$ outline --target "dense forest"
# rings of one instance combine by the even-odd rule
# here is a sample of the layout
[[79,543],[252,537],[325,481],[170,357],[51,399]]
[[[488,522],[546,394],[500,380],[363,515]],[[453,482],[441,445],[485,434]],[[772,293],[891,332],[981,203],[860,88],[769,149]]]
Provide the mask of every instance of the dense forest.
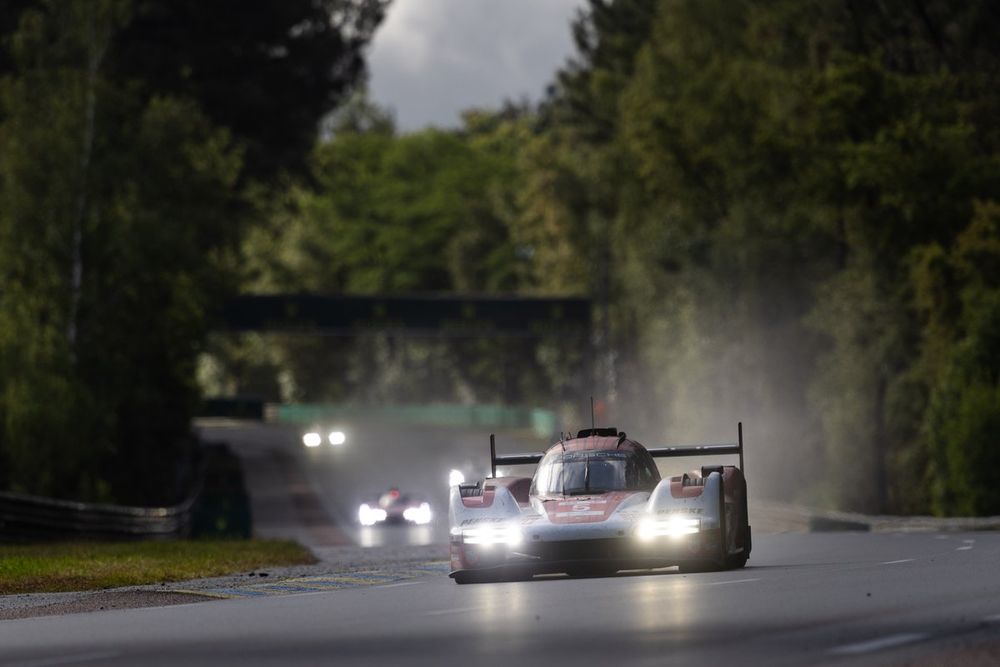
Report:
[[[577,48],[539,104],[467,111],[460,128],[404,133],[364,95],[363,50],[385,9],[380,1],[270,2],[240,16],[247,25],[219,32],[229,3],[218,3],[218,16],[193,11],[198,2],[23,2],[4,4],[0,62],[0,447],[6,484],[38,492],[131,498],[140,493],[123,478],[145,464],[170,471],[148,452],[178,447],[197,397],[196,372],[209,390],[253,391],[284,400],[509,400],[547,404],[573,390],[606,396],[617,424],[652,441],[726,436],[739,418],[753,435],[752,475],[780,497],[875,513],[1000,514],[1000,98],[1000,6],[988,0],[589,0],[571,27]],[[574,356],[555,340],[520,344],[516,387],[496,341],[207,337],[209,306],[223,294],[246,292],[444,292],[590,296],[594,301],[597,386],[580,389],[570,372]],[[250,39],[257,51],[219,42]]]
[[207,317],[223,296],[241,288],[241,240],[261,212],[254,199],[284,174],[304,173],[320,120],[345,98],[364,72],[363,50],[384,13],[384,0],[286,0],[254,3],[189,0],[6,0],[0,4],[0,412],[0,486],[46,495],[140,503],[174,502],[191,477],[190,421],[199,401],[194,365],[210,325]]

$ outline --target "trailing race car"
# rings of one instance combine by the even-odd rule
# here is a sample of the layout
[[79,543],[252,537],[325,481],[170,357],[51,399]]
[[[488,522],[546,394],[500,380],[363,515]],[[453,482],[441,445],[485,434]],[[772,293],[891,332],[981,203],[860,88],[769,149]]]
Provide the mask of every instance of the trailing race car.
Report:
[[[690,571],[744,567],[752,547],[747,507],[747,488],[743,473],[742,424],[738,425],[738,443],[648,449],[613,428],[592,428],[552,445],[545,453],[496,456],[495,439],[491,434],[491,477],[474,484],[460,484],[450,487],[450,538],[451,576],[459,584],[528,577],[536,574],[565,572],[571,576],[604,575],[627,569],[649,569],[676,565]],[[653,457],[710,456],[714,455],[739,455],[739,465],[704,465],[697,471],[662,480]],[[496,477],[496,465],[514,465],[538,463],[533,478]]]
[[327,432],[325,429],[318,427],[313,427],[302,433],[302,443],[308,448],[316,448],[321,446],[324,442],[328,442],[331,446],[336,447],[343,445],[346,441],[346,436],[344,432],[340,430],[331,430]]
[[377,524],[398,524],[409,523],[419,525],[424,525],[430,523],[432,515],[429,503],[414,498],[406,494],[401,493],[398,488],[392,487],[386,492],[382,494],[371,504],[365,503],[360,506],[358,514],[359,522],[364,526],[373,526]]

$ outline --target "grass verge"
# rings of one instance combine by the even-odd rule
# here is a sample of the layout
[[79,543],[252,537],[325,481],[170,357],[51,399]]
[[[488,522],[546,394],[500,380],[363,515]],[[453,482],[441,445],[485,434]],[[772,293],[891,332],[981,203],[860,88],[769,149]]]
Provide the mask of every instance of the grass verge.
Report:
[[254,540],[200,540],[157,542],[125,542],[107,543],[89,542],[19,545],[0,545],[0,594],[94,590],[124,586],[162,583],[222,575],[269,567],[308,564],[317,562],[309,551],[294,541]]

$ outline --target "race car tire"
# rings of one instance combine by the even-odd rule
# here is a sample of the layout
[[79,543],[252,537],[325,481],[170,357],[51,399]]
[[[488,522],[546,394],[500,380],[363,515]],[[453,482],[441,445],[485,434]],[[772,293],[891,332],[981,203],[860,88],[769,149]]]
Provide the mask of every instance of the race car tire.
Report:
[[748,560],[748,555],[742,553],[729,556],[726,563],[726,569],[739,569],[744,568]]
[[452,576],[456,583],[461,585],[468,584],[498,583],[502,582],[519,581],[527,576],[517,572],[494,571],[482,572],[475,572],[465,571],[456,573]]
[[726,563],[727,569],[739,569],[744,568],[749,558],[751,545],[751,534],[749,525],[742,528],[744,532],[743,547],[743,552],[731,555],[727,558]]
[[487,581],[481,573],[467,572],[458,572],[453,575],[453,578],[456,583],[460,585],[480,583],[484,583]]

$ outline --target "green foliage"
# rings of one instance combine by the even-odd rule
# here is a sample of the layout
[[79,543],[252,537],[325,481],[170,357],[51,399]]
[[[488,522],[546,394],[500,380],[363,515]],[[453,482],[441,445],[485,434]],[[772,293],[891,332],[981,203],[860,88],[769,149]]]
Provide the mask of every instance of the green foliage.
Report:
[[[1000,26],[1000,18],[987,2],[854,3],[675,0],[606,3],[594,1],[575,27],[580,57],[561,73],[544,133],[534,141],[544,159],[529,163],[523,220],[539,234],[549,229],[547,254],[572,243],[565,257],[584,258],[599,269],[588,291],[608,306],[612,367],[610,391],[617,394],[622,422],[671,430],[671,439],[698,436],[742,415],[756,430],[755,464],[778,480],[796,477],[798,489],[813,483],[813,499],[848,508],[879,511],[983,511],[982,506],[944,507],[923,481],[945,468],[926,415],[958,411],[963,400],[944,401],[942,386],[965,334],[951,326],[962,313],[986,313],[986,301],[956,300],[963,278],[950,256],[972,217],[974,201],[1000,192],[998,176],[996,42],[985,38],[984,25]],[[578,275],[556,271],[557,288],[585,282]],[[961,431],[981,443],[985,427],[963,411],[976,424]],[[980,493],[993,473],[983,458],[983,476],[972,485]],[[969,403],[985,414],[987,402],[979,395]],[[971,442],[953,446],[967,453],[977,449]],[[976,349],[996,349],[988,336]],[[958,485],[954,469],[940,476]]]
[[246,150],[246,174],[259,179],[272,179],[283,170],[303,170],[316,137],[316,128],[322,118],[347,98],[352,86],[364,73],[363,51],[384,15],[388,0],[276,0],[248,5],[231,0],[146,0],[134,3],[132,19],[116,38],[119,57],[113,62],[115,76],[128,80],[142,80],[152,93],[194,99],[212,123],[227,127]]
[[186,540],[180,541],[119,542],[115,543],[70,543],[0,546],[0,591],[10,594],[91,590],[172,582],[244,572],[268,567],[312,564],[316,560],[307,549],[295,542],[283,540]]
[[[292,185],[283,199],[271,203],[271,224],[251,231],[245,244],[250,288],[259,291],[331,293],[403,293],[435,290],[468,293],[505,293],[534,287],[534,248],[544,248],[520,220],[524,144],[532,139],[533,127],[516,106],[494,113],[467,111],[462,129],[455,131],[432,130],[397,136],[387,115],[359,96],[329,122],[330,138],[315,148],[310,185]],[[429,401],[549,401],[565,382],[567,360],[577,354],[547,342],[478,340],[405,340],[383,333],[366,337],[311,340],[293,336],[270,336],[263,356],[249,351],[260,349],[254,338],[236,342],[217,339],[204,363],[216,383],[243,391],[262,390],[267,397],[286,400]],[[278,386],[258,380],[278,368]]]
[[1000,497],[996,483],[1000,454],[994,440],[1000,421],[1000,205],[992,202],[978,205],[972,223],[962,232],[949,253],[936,246],[925,249],[915,264],[913,275],[918,303],[926,322],[922,357],[932,390],[924,424],[931,452],[930,485],[934,510],[942,514],[995,514],[1000,512]]
[[337,0],[257,3],[253,11],[228,3],[109,0],[19,0],[0,7],[0,388],[0,485],[46,495],[157,504],[171,502],[184,492],[191,475],[190,420],[198,402],[196,362],[209,328],[208,313],[239,284],[238,252],[247,226],[277,185],[257,185],[249,179],[301,166],[315,139],[320,118],[342,100],[363,72],[362,50],[384,13],[385,0]]
[[[242,248],[241,279],[249,291],[370,293],[430,291],[591,295],[595,299],[596,393],[611,400],[615,421],[669,440],[728,436],[737,417],[748,423],[756,480],[778,493],[866,512],[998,513],[995,432],[1000,371],[1000,237],[996,196],[1000,189],[1000,17],[991,1],[891,0],[876,3],[781,0],[589,0],[572,27],[577,50],[540,108],[468,112],[459,130],[397,135],[392,118],[359,92],[323,124],[323,140],[307,153],[319,116],[344,96],[361,67],[358,53],[384,9],[380,0],[295,2],[239,19],[240,29],[222,39],[207,27],[232,10],[226,2],[192,19],[197,3],[17,2],[0,9],[0,27],[19,25],[0,49],[0,300],[0,452],[11,483],[97,496],[135,491],[122,476],[101,474],[108,459],[168,471],[190,408],[206,307],[237,275],[233,249]],[[297,400],[513,399],[570,403],[590,381],[565,372],[591,350],[570,350],[560,340],[496,345],[495,341],[400,341],[383,334],[362,339],[215,340],[202,372],[217,387]],[[340,8],[342,39],[324,42],[317,16]],[[197,23],[191,47],[178,47],[176,26]],[[279,168],[307,164],[305,180],[276,175]],[[231,86],[212,62],[246,73]],[[312,88],[313,77],[333,61],[344,66]],[[228,49],[242,34],[259,37],[248,51]],[[264,222],[241,234],[249,210]],[[296,108],[287,128],[275,125],[289,105]],[[267,175],[271,183],[245,184],[246,173]],[[301,18],[316,29],[288,32]]]
[[[971,335],[973,318],[990,312],[989,291],[978,287],[990,271],[965,268],[991,244],[975,203],[999,192],[997,49],[982,26],[999,24],[988,3],[888,2],[879,4],[782,1],[764,4],[741,0],[591,0],[572,26],[578,53],[561,73],[538,114],[468,116],[463,132],[428,132],[399,137],[375,109],[359,104],[314,158],[314,189],[295,188],[282,210],[283,239],[275,230],[250,256],[282,258],[261,272],[277,289],[335,290],[514,289],[535,293],[591,295],[596,301],[597,387],[618,409],[612,417],[642,431],[669,429],[669,440],[730,434],[719,426],[743,417],[754,429],[754,463],[765,486],[785,489],[780,480],[795,478],[798,497],[851,509],[909,512],[981,512],[988,505],[954,501],[959,459],[984,471],[965,492],[979,498],[991,475],[985,442],[993,375],[981,375],[997,345],[989,334]],[[386,340],[362,344],[375,362],[362,377],[390,367],[389,384],[419,375],[420,362],[450,369],[448,359],[426,349],[419,364]],[[284,361],[311,360],[291,375],[303,379],[323,361],[351,376],[350,366],[336,363],[353,345],[290,352]],[[494,387],[498,375],[461,362],[456,386]],[[580,390],[579,381],[556,389],[560,399]],[[488,367],[488,354],[468,357]]]
[[[1000,184],[1000,51],[994,38],[1000,19],[992,3],[939,0],[833,3],[816,0],[590,0],[572,26],[578,53],[556,78],[549,97],[535,113],[469,115],[462,131],[395,136],[390,120],[360,100],[314,155],[314,187],[293,188],[273,218],[281,223],[252,241],[250,257],[271,289],[333,291],[513,289],[533,293],[589,295],[595,299],[596,393],[612,400],[612,418],[638,431],[667,431],[667,440],[730,436],[730,423],[742,417],[752,430],[754,478],[777,493],[868,512],[997,512],[989,487],[997,485],[988,434],[996,407],[995,260],[994,203]],[[496,392],[502,376],[488,370],[490,354],[471,354],[458,364],[428,347],[418,353],[388,340],[302,345],[282,360],[300,387],[320,385],[308,372],[327,363],[345,378],[364,365],[335,362],[360,349],[375,361],[356,377],[379,377],[368,395],[376,399],[409,376],[448,392],[421,372],[425,365],[456,370],[451,385]],[[565,400],[590,382],[547,372],[550,392]],[[545,368],[559,367],[566,355],[547,359],[543,344],[533,360]],[[344,392],[356,382],[327,382],[323,391]]]
[[9,484],[21,490],[49,495],[149,502],[174,498],[180,466],[187,457],[185,441],[196,398],[192,369],[207,307],[226,285],[224,256],[234,247],[239,228],[227,219],[242,161],[226,132],[213,128],[190,101],[156,97],[145,100],[102,74],[112,35],[126,17],[127,2],[70,2],[45,4],[44,11],[24,13],[14,40],[18,71],[3,80],[0,134],[0,199],[8,203],[0,214],[0,351],[0,410]]
[[342,128],[327,142],[317,147],[312,164],[313,189],[294,185],[275,214],[276,225],[255,231],[247,245],[262,289],[363,293],[443,289],[490,290],[509,288],[515,278],[508,267],[514,251],[495,210],[512,197],[517,176],[509,140],[502,137],[503,128],[495,135],[463,134],[433,130],[397,137],[384,124],[362,132]]

